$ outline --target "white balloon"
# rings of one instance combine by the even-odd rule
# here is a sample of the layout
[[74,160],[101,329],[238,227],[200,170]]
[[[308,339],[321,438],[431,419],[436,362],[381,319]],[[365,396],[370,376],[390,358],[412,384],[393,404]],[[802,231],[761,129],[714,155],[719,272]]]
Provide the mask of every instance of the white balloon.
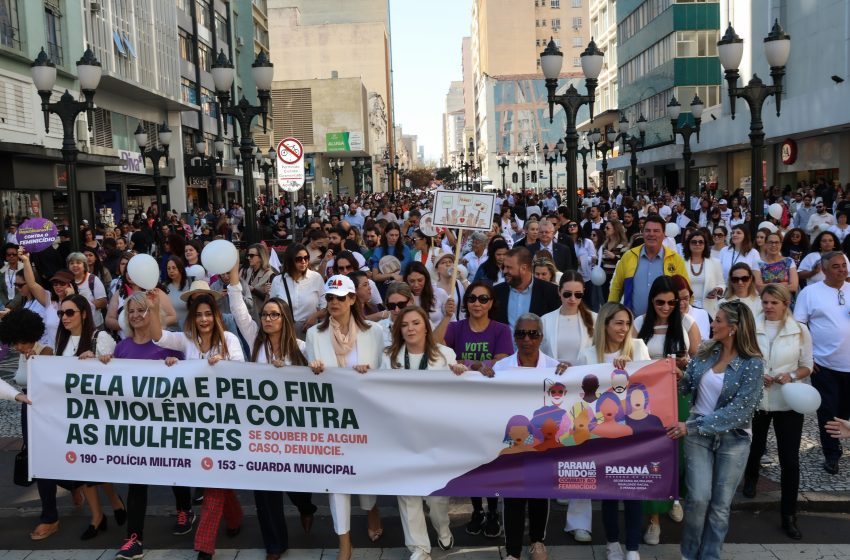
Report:
[[206,271],[201,265],[197,264],[186,267],[186,274],[188,277],[192,277],[196,279],[206,279],[207,276]]
[[772,233],[776,233],[778,230],[777,226],[771,222],[767,221],[766,221],[759,223],[758,229],[762,229],[763,228],[767,229]]
[[680,227],[675,223],[671,222],[666,224],[665,229],[665,233],[667,237],[675,238],[681,231]]
[[127,264],[127,273],[135,284],[145,290],[149,290],[155,288],[159,282],[160,272],[159,266],[156,260],[151,256],[147,254],[137,254],[130,259]]
[[597,265],[592,268],[591,273],[591,282],[597,286],[601,286],[605,284],[607,277],[605,270],[601,266]]
[[821,396],[817,389],[806,383],[787,383],[781,387],[782,395],[789,406],[798,413],[805,414],[816,412],[820,406],[821,402]]
[[203,248],[201,256],[201,260],[204,268],[211,274],[222,274],[230,271],[238,260],[238,252],[233,243],[223,239],[213,241]]
[[774,203],[769,206],[768,214],[773,218],[778,220],[782,218],[783,208],[781,204],[777,203]]

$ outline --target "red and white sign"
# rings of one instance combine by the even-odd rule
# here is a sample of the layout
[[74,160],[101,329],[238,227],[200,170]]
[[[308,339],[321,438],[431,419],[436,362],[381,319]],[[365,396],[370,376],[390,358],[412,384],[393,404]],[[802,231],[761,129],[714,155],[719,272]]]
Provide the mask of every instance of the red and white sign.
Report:
[[786,165],[790,165],[796,162],[797,156],[797,146],[794,140],[789,138],[784,141],[781,146],[781,159],[782,163]]
[[280,188],[288,192],[294,192],[300,189],[304,184],[306,173],[303,159],[304,151],[302,143],[294,138],[285,138],[278,143],[277,148],[277,158],[276,162],[277,174],[277,180]]

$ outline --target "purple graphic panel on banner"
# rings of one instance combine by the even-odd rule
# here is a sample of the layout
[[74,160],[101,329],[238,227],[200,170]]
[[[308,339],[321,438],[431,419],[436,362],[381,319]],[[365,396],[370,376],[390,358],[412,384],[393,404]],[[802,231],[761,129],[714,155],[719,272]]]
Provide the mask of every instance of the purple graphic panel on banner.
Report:
[[31,253],[37,253],[46,249],[52,245],[58,236],[58,229],[54,223],[44,218],[31,218],[21,223],[18,227],[16,235],[18,244]]

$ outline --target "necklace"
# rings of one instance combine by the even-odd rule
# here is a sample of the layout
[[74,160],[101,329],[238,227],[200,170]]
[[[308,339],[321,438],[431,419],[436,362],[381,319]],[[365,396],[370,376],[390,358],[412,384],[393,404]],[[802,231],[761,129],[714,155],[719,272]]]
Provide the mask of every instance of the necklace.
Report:
[[[427,352],[423,352],[420,362],[417,369],[422,370],[427,369],[428,363],[427,355],[428,356]],[[404,358],[404,369],[411,369],[410,364],[409,355],[407,347],[405,347]]]
[[705,265],[705,261],[702,262],[699,269],[698,273],[694,268],[693,262],[689,260],[689,264],[690,270],[693,275],[693,276],[697,276],[697,277],[701,275]]

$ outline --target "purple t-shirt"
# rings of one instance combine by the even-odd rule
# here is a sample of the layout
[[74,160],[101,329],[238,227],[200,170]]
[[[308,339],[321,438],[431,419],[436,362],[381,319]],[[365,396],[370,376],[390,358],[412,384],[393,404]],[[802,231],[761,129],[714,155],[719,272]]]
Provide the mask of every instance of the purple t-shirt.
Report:
[[169,357],[175,357],[179,359],[183,359],[183,353],[178,351],[165,348],[158,346],[152,341],[142,344],[135,343],[132,338],[127,338],[118,343],[113,354],[113,358],[140,359],[163,360]]
[[483,332],[475,332],[470,329],[468,319],[449,323],[445,333],[445,344],[455,351],[458,361],[479,361],[492,360],[495,355],[500,354],[510,355],[514,352],[511,329],[508,325],[492,320]]

